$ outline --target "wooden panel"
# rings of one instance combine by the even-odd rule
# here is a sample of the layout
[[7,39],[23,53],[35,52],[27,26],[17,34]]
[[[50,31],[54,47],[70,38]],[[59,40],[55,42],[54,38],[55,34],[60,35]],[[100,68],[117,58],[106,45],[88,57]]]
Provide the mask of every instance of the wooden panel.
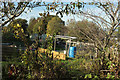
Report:
[[53,60],[58,59],[66,60],[66,55],[64,53],[60,53],[55,51],[53,51]]
[[[52,51],[53,59],[53,60],[58,59],[66,60],[66,55],[64,53],[60,53],[56,51]],[[48,57],[50,53],[50,51],[48,49],[40,48],[39,47],[39,52],[42,53],[48,53]],[[41,56],[40,54],[39,56]]]

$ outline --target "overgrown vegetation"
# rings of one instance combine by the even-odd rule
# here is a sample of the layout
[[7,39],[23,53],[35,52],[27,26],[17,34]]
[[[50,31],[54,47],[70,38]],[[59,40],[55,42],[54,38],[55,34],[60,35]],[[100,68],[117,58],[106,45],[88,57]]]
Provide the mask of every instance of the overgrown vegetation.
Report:
[[[119,41],[119,30],[117,31],[115,30],[120,28],[118,28],[120,24],[119,13],[119,1],[116,6],[114,3],[110,2],[109,1],[104,3],[102,2],[94,2],[94,1],[90,3],[80,2],[72,2],[69,4],[58,3],[56,4],[55,2],[46,4],[45,3],[35,2],[30,4],[29,2],[21,2],[16,4],[12,2],[3,2],[1,11],[3,23],[1,24],[2,30],[2,34],[3,42],[7,43],[11,43],[17,45],[17,47],[21,47],[21,44],[24,49],[14,48],[15,49],[9,48],[12,50],[17,51],[12,54],[17,54],[12,56],[11,58],[12,55],[7,58],[5,58],[7,54],[3,55],[2,68],[3,80],[13,80],[18,79],[22,80],[27,79],[35,80],[43,78],[47,79],[52,78],[84,78],[82,79],[91,78],[96,78],[119,79],[120,77],[120,68]],[[62,35],[66,35],[75,36],[83,43],[88,43],[88,42],[93,44],[92,46],[88,45],[78,45],[78,50],[76,54],[74,59],[70,58],[67,57],[67,60],[63,61],[64,60],[53,60],[52,57],[52,52],[53,48],[54,38],[56,34]],[[30,20],[29,24],[27,24],[27,20],[23,19],[14,19],[17,17],[23,12],[24,12],[25,8],[31,9],[38,6],[45,6],[47,11],[48,12],[40,13],[40,17],[36,19],[34,18]],[[86,18],[81,21],[77,21],[79,22],[74,21],[65,26],[64,21],[62,21],[60,17],[56,16],[53,16],[49,15],[49,11],[53,11],[55,10],[57,11],[56,15],[60,14],[62,18],[63,17],[63,13],[66,13],[66,15],[70,14],[70,13],[78,15],[83,16]],[[107,19],[104,17],[100,15],[90,12],[85,11],[84,8],[86,5],[90,5],[94,6],[102,11],[107,18]],[[48,52],[43,52],[39,51],[39,47],[46,48]],[[10,22],[8,26],[5,27],[3,26],[9,22]],[[35,34],[38,35],[34,37],[34,39],[30,38]],[[79,10],[79,14],[75,9],[77,8]],[[90,19],[92,21],[87,21]],[[68,30],[67,32],[64,30]],[[113,33],[116,32],[117,34]]]

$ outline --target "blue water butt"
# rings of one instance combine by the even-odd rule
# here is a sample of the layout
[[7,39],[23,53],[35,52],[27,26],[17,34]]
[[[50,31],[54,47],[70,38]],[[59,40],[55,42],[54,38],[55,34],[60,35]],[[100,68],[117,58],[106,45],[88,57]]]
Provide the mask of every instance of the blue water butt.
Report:
[[74,58],[76,57],[74,56],[76,52],[76,47],[70,47],[69,52],[69,57]]

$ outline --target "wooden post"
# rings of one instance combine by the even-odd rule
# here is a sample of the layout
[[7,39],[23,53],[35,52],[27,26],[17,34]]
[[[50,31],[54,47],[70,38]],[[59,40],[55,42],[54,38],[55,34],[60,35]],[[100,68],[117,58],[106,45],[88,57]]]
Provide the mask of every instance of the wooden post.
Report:
[[54,50],[55,52],[56,44],[56,39],[55,37],[54,46]]
[[71,44],[71,39],[70,39],[68,51],[67,56],[69,56],[69,51]]
[[98,52],[97,48],[95,48],[96,54],[95,53],[95,58],[99,57],[98,56]]
[[65,48],[67,54],[67,43],[66,41],[66,45]]

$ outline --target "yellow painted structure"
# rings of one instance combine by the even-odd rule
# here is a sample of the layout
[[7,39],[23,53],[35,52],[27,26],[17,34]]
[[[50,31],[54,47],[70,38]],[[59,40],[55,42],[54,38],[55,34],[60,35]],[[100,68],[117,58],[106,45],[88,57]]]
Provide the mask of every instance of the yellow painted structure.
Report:
[[53,61],[54,60],[58,59],[65,60],[66,60],[66,55],[63,53],[62,53],[55,51],[50,52],[48,49],[40,48],[39,47],[39,52],[42,53],[48,53],[48,56],[51,52],[52,54]]

